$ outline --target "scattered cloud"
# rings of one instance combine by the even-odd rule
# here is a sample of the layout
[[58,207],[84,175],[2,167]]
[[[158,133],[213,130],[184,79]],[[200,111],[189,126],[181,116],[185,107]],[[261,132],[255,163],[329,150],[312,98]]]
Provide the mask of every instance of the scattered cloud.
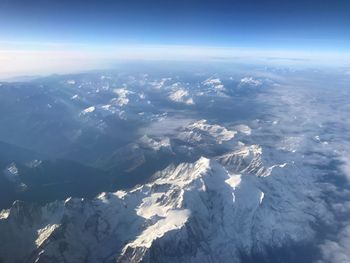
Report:
[[328,240],[324,242],[321,246],[322,260],[319,261],[319,263],[346,263],[350,262],[350,221],[348,225],[348,226],[344,227],[338,234],[335,240]]

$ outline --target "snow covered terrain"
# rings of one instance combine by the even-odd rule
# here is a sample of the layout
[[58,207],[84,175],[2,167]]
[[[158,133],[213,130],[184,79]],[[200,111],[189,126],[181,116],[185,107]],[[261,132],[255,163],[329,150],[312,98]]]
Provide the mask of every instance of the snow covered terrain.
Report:
[[[172,165],[156,173],[148,183],[129,190],[112,193],[103,193],[93,200],[77,199],[69,199],[52,203],[41,207],[17,202],[8,210],[3,210],[0,215],[0,254],[5,262],[48,262],[180,262],[240,262],[240,253],[262,252],[266,246],[280,247],[287,243],[311,241],[315,233],[311,226],[325,209],[312,185],[312,179],[303,177],[292,163],[285,163],[266,166],[262,158],[263,150],[257,145],[246,146],[241,144],[240,149],[212,158],[201,157],[193,163],[182,163],[176,166]],[[235,133],[217,125],[209,125],[206,121],[202,120],[189,125],[188,129],[204,131],[215,138],[218,144],[234,138]],[[139,142],[144,147],[158,150],[162,147],[170,148],[170,139],[155,140],[143,135]],[[310,211],[313,206],[318,206],[318,213]],[[303,202],[311,198],[314,202]]]
[[0,262],[73,262],[160,262],[301,263],[339,263],[350,262],[349,228],[350,222],[350,165],[349,77],[346,70],[335,71],[254,66],[239,67],[227,63],[216,67],[195,65],[192,71],[160,70],[158,64],[154,70],[136,67],[129,71],[111,71],[46,77],[26,82],[1,83],[0,113]]

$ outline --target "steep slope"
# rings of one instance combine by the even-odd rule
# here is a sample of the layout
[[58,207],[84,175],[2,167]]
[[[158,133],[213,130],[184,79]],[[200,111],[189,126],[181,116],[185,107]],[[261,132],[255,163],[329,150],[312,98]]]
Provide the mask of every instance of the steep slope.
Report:
[[[318,192],[313,190],[310,178],[304,178],[292,164],[276,165],[272,167],[264,167],[264,163],[260,161],[261,149],[255,146],[243,146],[241,150],[214,159],[202,158],[193,163],[182,163],[177,166],[171,166],[155,174],[151,182],[128,191],[119,191],[115,193],[105,193],[93,200],[69,199],[64,202],[57,202],[41,207],[28,206],[17,201],[10,210],[3,210],[0,215],[0,255],[3,262],[200,262],[239,262],[240,254],[263,253],[266,247],[280,247],[295,242],[310,241],[314,234],[311,224],[321,217],[325,208],[318,198]],[[311,211],[318,211],[316,215]]]

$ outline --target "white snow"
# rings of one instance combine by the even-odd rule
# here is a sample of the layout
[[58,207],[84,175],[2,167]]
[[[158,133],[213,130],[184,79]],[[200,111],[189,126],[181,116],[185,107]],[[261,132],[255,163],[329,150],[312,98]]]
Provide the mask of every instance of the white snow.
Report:
[[277,148],[278,146],[278,148],[286,151],[295,152],[299,150],[302,145],[304,138],[303,136],[289,136],[284,138],[278,143]]
[[110,111],[112,106],[111,104],[105,104],[107,105],[103,105],[102,104],[101,109],[105,110]]
[[14,176],[17,176],[18,175],[18,171],[17,167],[15,163],[12,163],[7,169],[8,173]]
[[90,113],[91,113],[95,111],[95,106],[90,106],[92,107],[89,107],[85,109],[80,113],[84,115]]
[[5,209],[1,211],[0,212],[0,220],[3,219],[7,219],[10,214],[10,210],[9,209]]
[[203,85],[211,87],[216,92],[220,92],[225,91],[225,89],[224,85],[223,85],[221,80],[218,78],[210,78],[202,82]]
[[229,141],[233,139],[235,136],[237,132],[229,130],[222,126],[216,124],[212,125],[207,122],[207,120],[201,120],[190,124],[186,127],[184,132],[180,133],[178,137],[183,140],[188,141],[199,142],[203,140],[203,135],[212,137],[213,138],[217,141],[217,143],[221,144],[225,141]]
[[31,168],[35,168],[41,165],[42,163],[42,161],[37,159],[31,161],[25,164],[27,165],[27,166]]
[[137,210],[137,214],[142,217],[147,219],[151,219],[152,217],[156,215],[162,217],[166,217],[168,211],[171,210],[171,206],[163,206],[157,203],[157,201],[166,196],[164,193],[153,193],[151,196],[143,198],[142,202],[138,209]]
[[59,227],[59,226],[60,225],[56,224],[49,225],[51,224],[47,225],[43,228],[38,230],[37,232],[38,236],[36,240],[35,241],[37,247],[41,246],[43,242],[45,242],[47,239],[52,233],[55,229]]
[[240,80],[240,86],[252,86],[257,87],[255,86],[259,86],[263,83],[259,80],[257,80],[252,77],[245,77]]
[[193,105],[194,103],[193,99],[190,97],[189,93],[186,89],[182,88],[178,88],[170,92],[169,96],[168,96],[170,100],[175,101],[173,102],[183,103],[189,105]]
[[234,175],[230,175],[229,179],[228,179],[224,181],[234,189],[240,184],[241,180],[241,174],[232,174]]
[[[35,245],[23,253],[23,257],[30,255],[35,259],[46,256],[58,262],[62,259],[62,255],[78,262],[87,257],[96,262],[101,262],[103,258],[118,259],[118,262],[141,262],[152,250],[163,246],[168,249],[157,254],[157,260],[162,262],[167,254],[178,255],[181,251],[182,260],[187,261],[204,262],[209,258],[205,257],[207,250],[219,262],[239,257],[238,251],[243,250],[248,253],[254,249],[262,250],[267,246],[279,246],[290,240],[300,241],[313,239],[313,231],[310,226],[316,217],[311,212],[310,206],[319,205],[318,211],[323,211],[322,202],[311,202],[312,198],[307,198],[311,191],[309,178],[299,174],[292,166],[284,164],[266,166],[262,159],[263,150],[259,145],[242,145],[237,149],[212,159],[203,156],[193,163],[181,163],[176,166],[172,165],[154,175],[148,183],[137,186],[130,190],[113,193],[102,193],[94,200],[70,198],[63,202],[58,201],[40,208],[29,215],[22,213],[1,212],[0,232],[13,231],[14,241],[3,242],[4,235],[0,235],[0,241],[6,251],[10,251],[7,247],[12,247],[16,239]],[[203,120],[190,124],[192,131],[201,131],[224,140],[233,138],[235,133],[219,125],[210,125]],[[140,140],[150,147],[158,148],[168,144],[168,140],[150,138],[146,136]],[[197,252],[195,261],[190,253],[183,253],[181,247],[195,246]],[[61,253],[57,253],[57,248],[62,241],[68,247]],[[53,233],[58,229],[62,232],[59,239],[54,238]],[[25,217],[20,220],[14,216],[18,215]]]
[[143,135],[139,140],[140,147],[147,148],[157,151],[161,149],[162,148],[166,148],[171,149],[171,145],[170,140],[168,137],[161,138],[157,140],[153,139],[146,135]]
[[140,93],[139,94],[139,98],[143,100],[144,99],[146,98],[145,94],[142,92]]
[[239,125],[234,126],[234,129],[246,135],[251,135],[252,130],[251,129],[250,127],[246,125],[241,124]]
[[264,192],[261,192],[260,197],[259,203],[261,204],[264,198]]
[[131,243],[126,247],[143,247],[150,248],[153,241],[163,236],[168,232],[183,227],[188,218],[190,214],[190,211],[186,209],[180,210],[172,210],[167,214],[165,218],[158,221],[153,225],[149,227],[144,231],[143,231],[141,235],[137,237],[137,239]]
[[130,91],[125,88],[118,88],[120,89],[116,89],[112,90],[118,95],[118,98],[113,98],[111,102],[120,106],[121,107],[127,105],[129,102],[129,98],[127,97],[131,94],[134,94],[134,92]]
[[210,78],[206,80],[202,83],[205,85],[214,85],[221,84],[221,80],[218,78]]
[[130,94],[133,94],[133,92],[128,90],[125,88],[117,88],[119,89],[114,89],[113,92],[115,93],[120,97],[125,97]]
[[158,90],[164,87],[164,86],[166,82],[171,80],[171,78],[161,78],[163,79],[153,81],[149,83],[154,89],[158,89]]

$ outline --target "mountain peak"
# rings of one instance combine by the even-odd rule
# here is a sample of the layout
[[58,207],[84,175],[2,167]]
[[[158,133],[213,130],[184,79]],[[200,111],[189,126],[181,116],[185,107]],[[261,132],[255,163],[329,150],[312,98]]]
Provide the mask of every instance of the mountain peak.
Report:
[[[0,251],[6,259],[15,256],[18,262],[29,255],[37,262],[49,258],[57,262],[67,257],[72,262],[80,261],[88,255],[91,262],[146,262],[157,261],[168,262],[179,261],[204,262],[208,252],[221,262],[227,262],[227,259],[237,258],[241,250],[247,253],[253,249],[262,249],[266,246],[279,246],[286,240],[301,240],[312,237],[313,232],[307,223],[315,219],[309,215],[309,204],[299,202],[305,198],[301,194],[309,191],[292,191],[284,180],[295,180],[300,189],[306,188],[305,177],[294,178],[299,175],[292,173],[285,176],[281,172],[268,177],[250,176],[253,172],[257,176],[262,168],[261,157],[262,151],[256,146],[231,153],[229,160],[225,155],[214,159],[201,156],[195,163],[181,163],[176,166],[169,166],[153,178],[150,182],[127,191],[119,191],[115,193],[105,193],[93,200],[75,198],[50,204],[43,207],[26,207],[18,204],[9,211],[3,211],[0,217]],[[286,192],[289,194],[287,202],[281,202]],[[284,213],[279,211],[292,211],[295,216],[291,219],[289,213]],[[12,244],[17,244],[22,249],[15,249]],[[15,210],[17,217],[10,216]],[[293,202],[304,205],[293,206]],[[11,242],[7,239],[11,232]],[[286,169],[281,164],[279,169]],[[57,249],[64,242],[64,247]],[[239,166],[235,171],[234,164]],[[306,223],[299,224],[300,220]]]

